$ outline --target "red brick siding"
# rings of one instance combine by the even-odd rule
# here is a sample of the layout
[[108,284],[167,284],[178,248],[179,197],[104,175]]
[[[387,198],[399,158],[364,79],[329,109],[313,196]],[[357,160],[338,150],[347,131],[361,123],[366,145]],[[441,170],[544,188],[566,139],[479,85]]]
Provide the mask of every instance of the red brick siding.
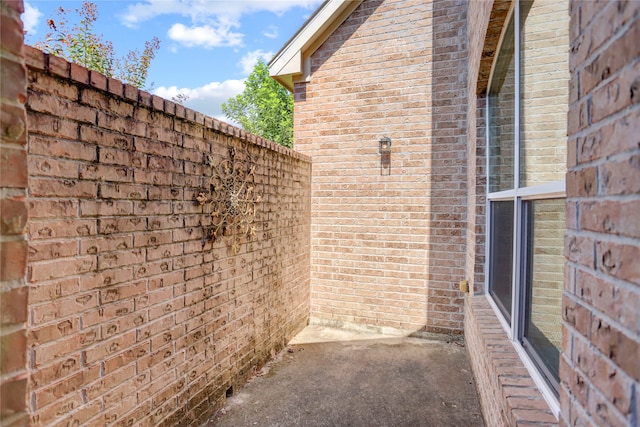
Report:
[[27,87],[27,77],[23,54],[23,27],[20,16],[23,10],[23,1],[3,1],[0,5],[0,26],[2,33],[0,40],[1,81],[0,106],[2,112],[0,116],[0,379],[0,423],[3,427],[28,425],[27,402],[27,349],[26,332],[28,288],[24,280],[28,254],[25,230],[29,211],[26,196],[28,181],[26,143],[27,139],[25,106]]
[[640,2],[587,2],[571,1],[570,6],[570,108],[568,116],[567,230],[565,249],[567,258],[565,289],[563,305],[563,351],[561,359],[561,421],[563,425],[593,425],[626,426],[637,425],[640,420],[640,365],[637,358],[640,352],[640,210],[640,146],[637,141],[640,130],[640,53],[638,41],[640,37]]
[[[311,81],[295,83],[295,137],[297,151],[313,156],[312,207],[311,317],[318,321],[339,324],[355,324],[413,330],[423,328],[435,331],[462,331],[462,299],[456,283],[465,276],[466,148],[466,47],[465,42],[466,2],[446,1],[431,2],[367,0],[363,2],[311,57]],[[385,135],[392,139],[392,151],[388,167],[378,152],[378,140]]]
[[[228,388],[239,385],[309,321],[309,215],[310,159],[184,107],[27,47],[29,74],[28,111],[29,186],[30,196],[28,283],[30,287],[28,339],[31,375],[28,388],[32,425],[63,423],[87,425],[157,425],[198,424],[220,407]],[[210,154],[216,163],[227,157],[231,146],[241,161],[250,155],[255,166],[255,192],[262,197],[255,220],[256,239],[240,246],[236,255],[224,241],[206,242],[204,229],[212,220],[194,200],[200,191],[208,188],[211,169],[205,162]]]

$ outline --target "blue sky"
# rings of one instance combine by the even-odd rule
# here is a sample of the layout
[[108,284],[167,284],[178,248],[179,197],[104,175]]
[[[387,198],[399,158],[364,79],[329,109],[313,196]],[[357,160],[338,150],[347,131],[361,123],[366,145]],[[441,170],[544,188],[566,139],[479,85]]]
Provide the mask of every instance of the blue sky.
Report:
[[[184,105],[211,116],[225,120],[220,104],[243,90],[243,82],[259,57],[268,61],[302,25],[320,4],[322,0],[179,0],[101,1],[94,1],[98,8],[99,16],[96,26],[96,32],[112,42],[119,57],[132,49],[143,50],[145,41],[157,36],[161,42],[160,50],[151,65],[147,82],[154,85],[152,92],[169,99],[180,92],[190,97]],[[56,18],[56,10],[60,7],[75,9],[81,6],[81,1],[26,0],[23,18],[27,32],[26,43],[33,44],[44,38],[48,30],[46,24],[47,18]]]

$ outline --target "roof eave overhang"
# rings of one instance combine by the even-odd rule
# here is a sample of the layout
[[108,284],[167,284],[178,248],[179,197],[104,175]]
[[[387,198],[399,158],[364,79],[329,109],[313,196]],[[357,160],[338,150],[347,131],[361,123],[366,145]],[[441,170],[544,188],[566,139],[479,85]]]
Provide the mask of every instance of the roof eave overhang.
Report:
[[270,74],[273,78],[292,92],[294,82],[309,79],[310,70],[309,57],[364,0],[326,0],[298,31],[280,50],[269,63]]

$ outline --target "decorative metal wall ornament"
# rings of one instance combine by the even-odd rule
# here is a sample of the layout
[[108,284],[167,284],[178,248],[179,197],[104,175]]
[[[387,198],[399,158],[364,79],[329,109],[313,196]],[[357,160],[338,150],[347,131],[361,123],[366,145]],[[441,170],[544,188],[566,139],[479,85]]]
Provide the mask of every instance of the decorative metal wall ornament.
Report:
[[201,206],[210,206],[211,212],[212,224],[205,233],[206,238],[210,241],[214,242],[220,239],[226,239],[234,254],[238,253],[243,239],[250,240],[256,236],[256,229],[253,223],[256,212],[256,204],[260,203],[261,197],[254,192],[255,165],[236,158],[235,150],[232,146],[229,150],[229,159],[223,160],[216,165],[212,157],[208,156],[208,163],[212,169],[212,174],[209,183],[209,193],[200,192],[196,199]]

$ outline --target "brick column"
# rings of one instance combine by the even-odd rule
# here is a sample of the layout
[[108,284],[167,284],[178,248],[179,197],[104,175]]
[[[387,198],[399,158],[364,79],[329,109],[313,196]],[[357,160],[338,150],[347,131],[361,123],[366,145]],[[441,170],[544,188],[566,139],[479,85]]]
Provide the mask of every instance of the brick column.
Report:
[[19,15],[23,12],[23,1],[0,2],[0,13],[2,32],[0,44],[1,77],[0,104],[1,109],[0,120],[0,395],[0,423],[4,426],[19,426],[28,424],[26,405],[26,388],[27,384],[25,323],[27,319],[27,301],[28,289],[24,281],[27,259],[27,245],[24,232],[28,214],[26,195],[27,180],[26,129],[25,101],[27,81],[23,55],[23,26]]
[[640,389],[640,262],[640,128],[640,2],[612,2],[572,1],[570,8],[571,21],[570,30],[570,108],[568,116],[567,233],[565,248],[567,259],[563,314],[563,345],[560,370],[561,382],[561,423],[565,425],[594,425],[627,426],[638,425],[640,408],[638,393]]

